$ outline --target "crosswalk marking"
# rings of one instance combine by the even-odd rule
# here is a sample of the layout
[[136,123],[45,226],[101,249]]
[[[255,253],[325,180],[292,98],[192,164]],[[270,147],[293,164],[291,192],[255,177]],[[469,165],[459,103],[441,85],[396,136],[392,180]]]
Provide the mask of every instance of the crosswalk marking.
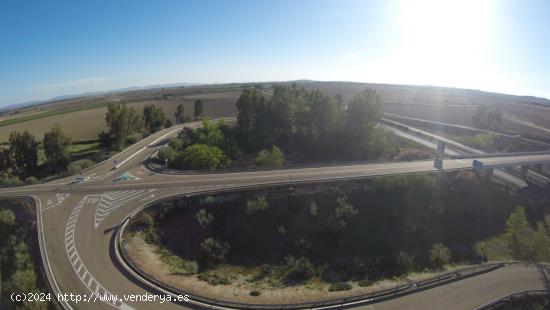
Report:
[[103,221],[111,212],[120,207],[124,205],[132,200],[155,190],[128,190],[126,191],[114,191],[106,193],[100,196],[97,205],[94,218],[94,224],[96,229],[100,226]]

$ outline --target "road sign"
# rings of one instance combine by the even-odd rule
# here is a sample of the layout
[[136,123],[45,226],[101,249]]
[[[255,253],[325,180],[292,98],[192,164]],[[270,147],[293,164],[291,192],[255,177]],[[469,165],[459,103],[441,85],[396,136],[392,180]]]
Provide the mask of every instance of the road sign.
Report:
[[476,159],[474,159],[473,162],[473,168],[476,170],[481,170],[483,167],[483,163],[480,161]]

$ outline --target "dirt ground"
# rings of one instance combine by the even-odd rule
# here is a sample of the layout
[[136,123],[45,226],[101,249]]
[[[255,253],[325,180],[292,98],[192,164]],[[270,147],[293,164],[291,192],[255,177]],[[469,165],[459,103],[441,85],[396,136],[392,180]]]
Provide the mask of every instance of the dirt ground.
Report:
[[[124,247],[125,251],[134,264],[138,266],[142,271],[154,278],[188,293],[192,296],[197,295],[226,301],[254,303],[297,303],[344,297],[349,297],[389,288],[404,284],[429,278],[434,276],[438,273],[415,273],[401,279],[390,279],[377,282],[367,287],[361,287],[352,282],[353,288],[347,291],[333,292],[328,291],[328,284],[317,281],[308,284],[285,287],[272,287],[266,281],[256,282],[250,282],[251,277],[256,273],[257,268],[234,266],[221,266],[215,270],[232,278],[232,283],[228,285],[220,285],[214,286],[200,280],[195,276],[185,276],[173,274],[168,266],[161,262],[159,255],[155,253],[156,247],[146,243],[139,235],[127,236]],[[261,291],[261,296],[250,296],[250,292],[254,290]]]

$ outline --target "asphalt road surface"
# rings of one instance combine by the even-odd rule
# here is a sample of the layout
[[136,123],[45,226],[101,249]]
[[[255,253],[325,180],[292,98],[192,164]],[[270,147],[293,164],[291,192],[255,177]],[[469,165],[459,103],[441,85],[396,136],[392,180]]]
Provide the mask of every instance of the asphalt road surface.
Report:
[[[137,295],[152,291],[133,279],[119,266],[115,258],[113,242],[117,229],[126,216],[144,205],[161,198],[186,193],[191,193],[207,189],[227,189],[260,185],[285,184],[371,177],[385,175],[435,171],[432,161],[422,161],[340,166],[248,172],[194,174],[173,175],[150,172],[141,163],[162,147],[163,142],[175,135],[182,126],[178,125],[154,134],[130,147],[113,158],[87,170],[82,174],[89,180],[80,184],[72,184],[73,177],[57,180],[50,183],[14,188],[0,189],[0,197],[32,196],[39,207],[38,220],[42,254],[49,280],[55,292],[70,293],[89,299],[93,293],[117,295],[120,300],[129,294]],[[478,304],[491,301],[496,295],[470,289],[470,295],[475,295],[476,299],[468,300],[454,300],[458,290],[466,289],[461,282],[397,299],[395,305],[401,308],[414,308],[416,304],[422,305],[423,297],[431,298],[432,291],[440,292],[439,305],[445,305],[445,299],[456,308],[465,309],[474,303]],[[96,301],[71,301],[62,303],[66,309],[179,309],[193,306],[170,303],[131,301]],[[526,275],[521,272],[507,272],[500,281],[487,282],[486,277],[495,277],[503,272],[499,271],[467,280],[479,289],[491,282],[497,292],[517,290],[514,283]],[[488,158],[484,158],[482,162],[492,165],[507,165],[520,162],[531,164],[550,161],[550,154]],[[472,159],[444,160],[443,170],[471,169]],[[133,175],[133,180],[115,180],[123,174]],[[190,123],[185,125],[196,127],[199,123]],[[385,309],[386,303],[375,306]],[[116,164],[117,170],[111,170]]]

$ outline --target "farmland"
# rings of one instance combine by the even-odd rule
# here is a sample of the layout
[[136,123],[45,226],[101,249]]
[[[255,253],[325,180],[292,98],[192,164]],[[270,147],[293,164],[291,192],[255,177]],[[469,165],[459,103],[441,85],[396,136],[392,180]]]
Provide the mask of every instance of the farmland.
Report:
[[[210,117],[235,116],[237,111],[235,105],[244,84],[227,84],[221,85],[178,87],[141,90],[68,99],[19,110],[16,114],[12,111],[0,117],[0,142],[5,142],[11,131],[21,131],[28,130],[40,140],[43,133],[57,122],[65,132],[70,133],[74,141],[96,139],[99,132],[105,129],[105,106],[110,102],[125,102],[130,106],[140,109],[147,104],[155,104],[163,109],[168,118],[174,121],[174,113],[177,105],[183,103],[185,107],[185,114],[189,115],[193,114],[193,102],[197,99],[202,99],[205,103],[205,115]],[[498,107],[503,113],[502,129],[508,131],[522,132],[541,136],[550,137],[550,127],[546,120],[550,119],[550,101],[540,98],[515,96],[461,89],[421,86],[413,86],[340,82],[297,81],[296,84],[309,90],[319,89],[330,96],[341,94],[345,102],[354,95],[367,87],[374,88],[383,98],[386,111],[407,116],[471,126],[473,113],[481,103],[494,107]],[[264,87],[268,93],[272,83],[263,83]]]

